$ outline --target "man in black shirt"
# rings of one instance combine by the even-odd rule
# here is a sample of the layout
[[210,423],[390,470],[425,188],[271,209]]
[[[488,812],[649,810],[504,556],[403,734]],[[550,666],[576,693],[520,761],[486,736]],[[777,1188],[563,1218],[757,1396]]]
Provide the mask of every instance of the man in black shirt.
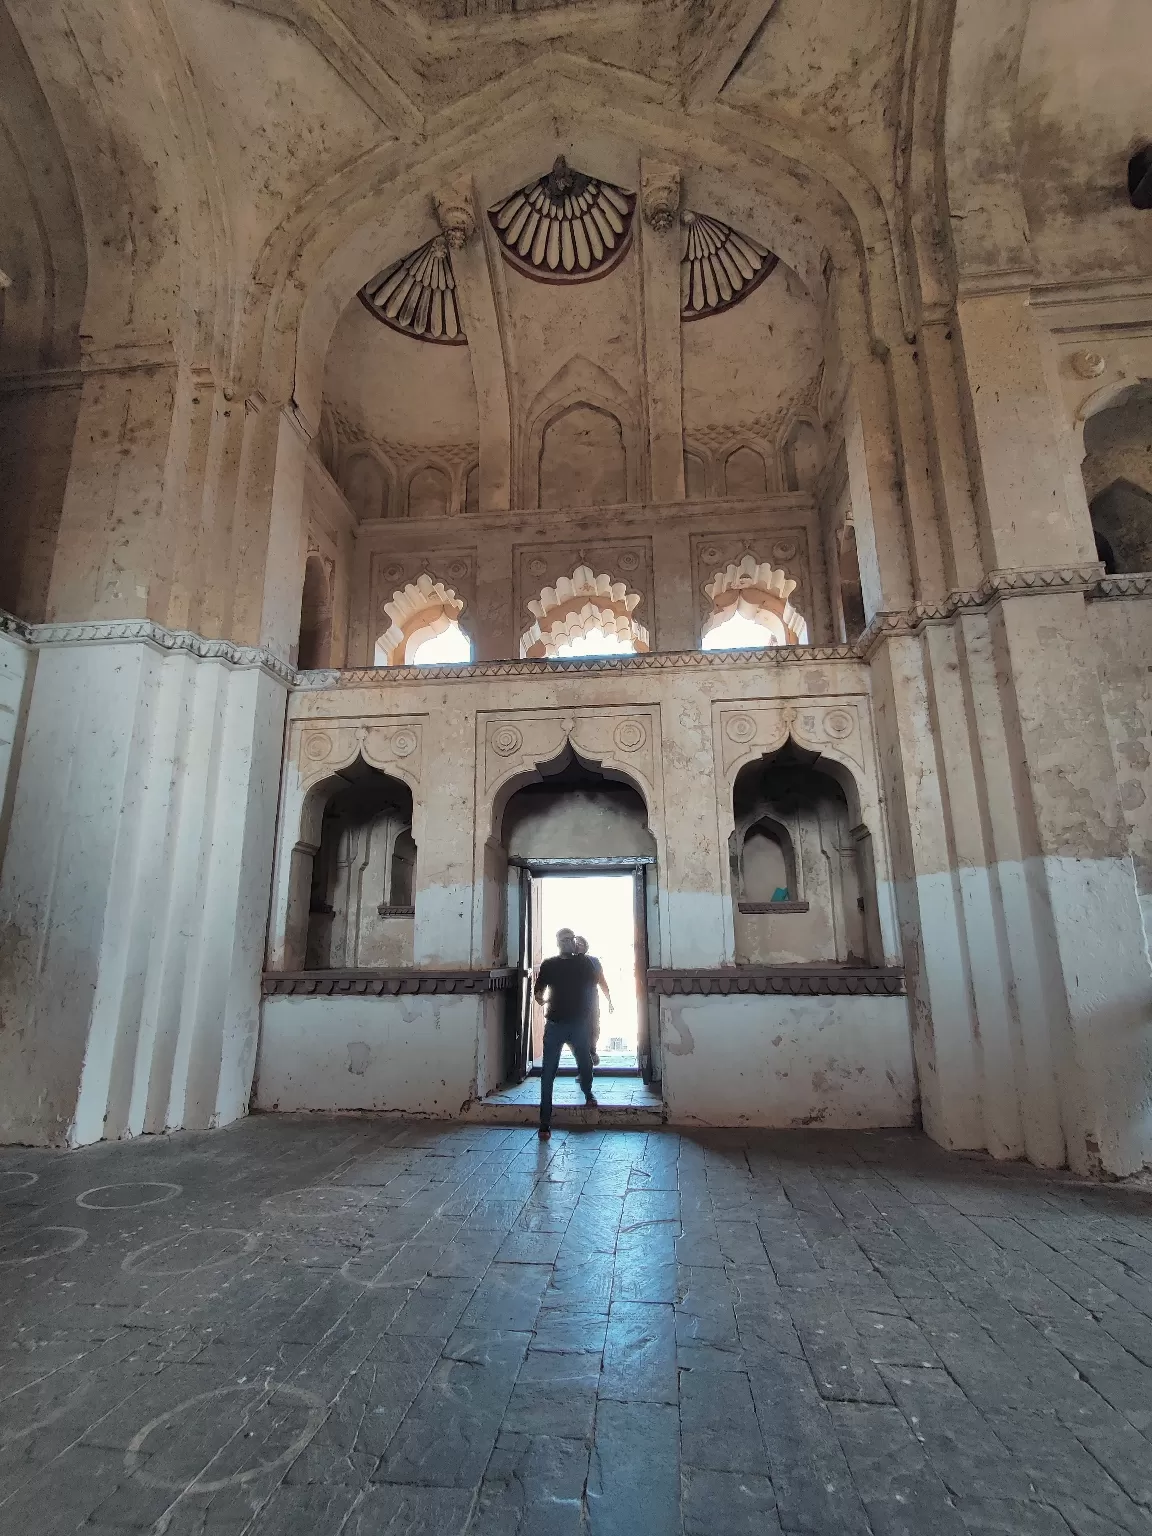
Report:
[[592,1093],[593,1069],[591,1050],[591,1024],[597,986],[603,991],[608,1001],[609,1011],[613,1010],[609,989],[598,959],[578,953],[576,935],[566,927],[557,933],[558,954],[545,960],[538,971],[534,991],[536,1001],[543,1004],[546,991],[548,995],[542,1059],[539,1137],[549,1138],[554,1081],[564,1043],[569,1045],[577,1061],[578,1077],[588,1105],[594,1106],[596,1101]]

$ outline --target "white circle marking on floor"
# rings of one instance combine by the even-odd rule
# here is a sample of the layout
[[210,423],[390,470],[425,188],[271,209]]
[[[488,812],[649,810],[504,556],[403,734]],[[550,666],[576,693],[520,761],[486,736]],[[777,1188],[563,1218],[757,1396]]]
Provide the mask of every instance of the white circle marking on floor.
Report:
[[[130,1181],[120,1184],[112,1184],[92,1187],[76,1197],[76,1204],[88,1210],[109,1211],[136,1209],[167,1202],[183,1192],[183,1185],[166,1181]],[[110,1203],[95,1203],[89,1198],[104,1191],[112,1191],[122,1189],[159,1189],[167,1192],[150,1198]]]
[[[177,1491],[193,1494],[211,1493],[236,1484],[241,1484],[291,1461],[306,1447],[323,1422],[327,1412],[327,1405],[315,1394],[287,1384],[263,1384],[253,1383],[224,1387],[196,1395],[149,1421],[132,1439],[125,1454],[125,1469],[144,1485],[164,1491]],[[309,1419],[305,1428],[279,1456],[223,1478],[201,1482],[199,1474],[191,1479],[162,1479],[150,1473],[142,1462],[141,1450],[149,1435],[162,1426],[200,1404],[233,1393],[263,1393],[269,1398],[280,1396],[292,1397],[309,1407]]]
[[11,1257],[0,1257],[0,1266],[9,1267],[17,1265],[33,1263],[43,1259],[59,1257],[79,1249],[87,1240],[88,1234],[85,1229],[68,1226],[43,1226],[21,1234],[21,1236],[34,1236],[39,1233],[55,1232],[72,1234],[71,1240],[56,1248],[34,1254]]

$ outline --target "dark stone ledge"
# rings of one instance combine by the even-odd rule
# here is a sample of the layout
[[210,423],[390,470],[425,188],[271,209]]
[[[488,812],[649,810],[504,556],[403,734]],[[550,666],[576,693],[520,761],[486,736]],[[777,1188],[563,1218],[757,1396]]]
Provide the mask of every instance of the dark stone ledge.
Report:
[[474,995],[508,990],[514,985],[518,974],[514,969],[472,970],[419,970],[408,968],[370,970],[319,970],[292,972],[265,972],[262,981],[263,996],[336,997],[418,995]]
[[902,996],[905,991],[903,970],[898,968],[878,968],[838,966],[741,967],[707,970],[675,969],[650,969],[647,974],[649,990],[663,996],[686,995],[721,996],[733,995],[840,996]]
[[737,903],[740,915],[771,915],[785,913],[807,913],[811,909],[808,900],[798,901],[756,902],[742,900]]

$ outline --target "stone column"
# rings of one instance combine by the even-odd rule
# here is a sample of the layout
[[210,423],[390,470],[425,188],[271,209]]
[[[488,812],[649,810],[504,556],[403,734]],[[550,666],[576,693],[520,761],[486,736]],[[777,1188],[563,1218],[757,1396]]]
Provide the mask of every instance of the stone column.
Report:
[[170,352],[158,359],[152,349],[135,362],[90,361],[86,369],[48,596],[47,615],[50,619],[151,618],[164,623],[170,599],[179,524],[171,497],[172,481],[167,471],[178,383],[176,363]]
[[641,164],[641,218],[637,223],[640,241],[641,325],[641,358],[650,463],[650,495],[653,502],[682,501],[685,497],[682,408],[682,370],[679,267],[682,236],[679,222],[680,168],[658,161],[644,160]]
[[185,642],[157,629],[150,638],[127,638],[132,626],[111,625],[105,638],[73,639],[66,625],[42,633],[0,887],[0,927],[6,936],[0,990],[0,1139],[75,1146],[107,1137],[222,1124],[246,1112],[255,1054],[286,690],[284,681],[249,653]]
[[483,231],[483,210],[477,207],[476,194],[470,178],[465,178],[434,198],[436,212],[450,250],[459,306],[467,337],[477,399],[479,432],[479,511],[508,510],[511,492],[511,419],[508,385],[502,339]]

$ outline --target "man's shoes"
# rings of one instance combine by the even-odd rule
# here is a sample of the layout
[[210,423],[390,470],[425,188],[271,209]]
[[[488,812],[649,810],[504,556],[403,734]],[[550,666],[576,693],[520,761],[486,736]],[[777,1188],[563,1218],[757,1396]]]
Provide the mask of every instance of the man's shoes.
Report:
[[550,1139],[551,1133],[550,1128],[541,1126],[538,1131],[539,1140],[546,1140]]
[[593,1094],[587,1094],[585,1101],[585,1107],[598,1107],[598,1102]]

